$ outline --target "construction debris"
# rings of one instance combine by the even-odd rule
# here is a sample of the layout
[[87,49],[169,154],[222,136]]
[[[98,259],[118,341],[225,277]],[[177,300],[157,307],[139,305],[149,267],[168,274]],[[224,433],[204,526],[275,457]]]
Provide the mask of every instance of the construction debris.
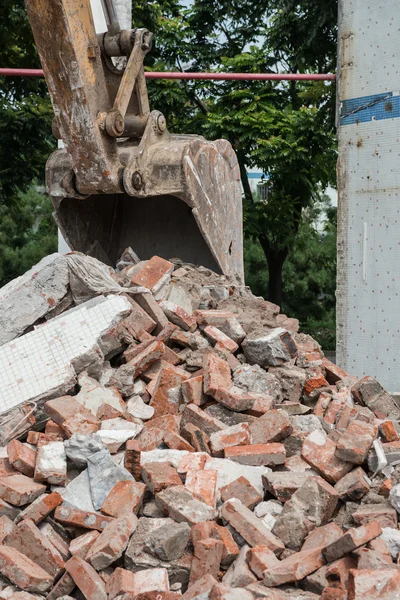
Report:
[[298,331],[298,323],[233,280],[200,267],[155,257],[143,262],[128,248],[115,270],[79,253],[49,256],[26,274],[0,291],[0,363],[2,367],[0,394],[0,599],[175,600],[329,600],[394,600],[399,597],[400,531],[400,473],[399,408],[393,398],[371,377],[353,378],[325,358],[316,341]]

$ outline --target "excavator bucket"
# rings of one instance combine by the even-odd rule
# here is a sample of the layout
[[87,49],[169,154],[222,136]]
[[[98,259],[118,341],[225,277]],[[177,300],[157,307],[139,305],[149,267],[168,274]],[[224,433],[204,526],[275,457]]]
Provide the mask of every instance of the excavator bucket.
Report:
[[[209,142],[198,136],[178,136],[166,134],[151,149],[151,153],[144,162],[139,182],[144,184],[141,191],[132,190],[132,196],[127,193],[91,195],[84,199],[53,196],[56,220],[68,245],[73,249],[82,251],[114,265],[126,246],[131,246],[142,260],[157,254],[166,258],[178,257],[187,262],[203,265],[219,272],[243,278],[242,243],[242,215],[240,177],[236,156],[229,143],[224,140]],[[61,154],[56,153],[50,158],[47,169],[50,190],[53,173],[59,174],[57,166]]]
[[[164,116],[158,111],[150,112],[143,66],[144,55],[151,49],[152,34],[144,29],[120,30],[113,14],[111,0],[104,1],[111,8],[108,14],[108,33],[96,35],[89,0],[25,0],[55,113],[53,130],[64,146],[51,155],[46,166],[46,184],[55,208],[55,218],[68,246],[114,265],[126,246],[131,246],[142,260],[155,254],[205,266],[243,281],[242,212],[240,173],[236,156],[230,144],[224,140],[210,142],[198,135],[175,135],[168,132]],[[116,66],[116,57],[126,56],[124,68]]]

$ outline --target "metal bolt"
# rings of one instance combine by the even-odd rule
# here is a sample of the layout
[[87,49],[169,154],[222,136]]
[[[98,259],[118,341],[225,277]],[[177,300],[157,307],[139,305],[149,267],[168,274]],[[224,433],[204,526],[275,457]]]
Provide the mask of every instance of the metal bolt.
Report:
[[125,125],[124,118],[119,111],[112,111],[107,114],[105,122],[107,132],[110,136],[114,137],[118,137],[122,136],[124,131]]
[[118,113],[115,115],[114,124],[114,128],[116,132],[122,135],[124,130],[124,119],[120,113]]
[[140,171],[135,171],[132,176],[132,186],[138,191],[142,189],[144,185],[144,182],[143,177]]
[[165,131],[167,125],[165,116],[161,113],[160,113],[157,118],[157,127],[159,132],[161,133]]

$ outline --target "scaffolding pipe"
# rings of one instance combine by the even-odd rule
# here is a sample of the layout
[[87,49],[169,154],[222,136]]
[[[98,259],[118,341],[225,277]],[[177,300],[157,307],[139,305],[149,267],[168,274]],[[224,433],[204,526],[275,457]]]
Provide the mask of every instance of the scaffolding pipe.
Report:
[[[336,79],[336,74],[296,74],[290,73],[284,74],[266,73],[226,73],[178,72],[145,72],[145,77],[149,79],[191,80],[249,80],[272,81],[332,81]],[[5,68],[0,68],[0,76],[42,77],[44,72],[40,69],[27,69]]]

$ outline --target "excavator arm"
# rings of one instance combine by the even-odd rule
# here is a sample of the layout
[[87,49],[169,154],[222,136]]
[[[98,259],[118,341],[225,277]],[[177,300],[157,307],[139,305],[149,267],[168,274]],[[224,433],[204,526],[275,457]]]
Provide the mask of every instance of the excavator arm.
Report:
[[[150,111],[143,62],[152,45],[152,33],[145,29],[120,30],[112,0],[103,0],[108,32],[96,34],[89,0],[25,0],[29,18],[54,109],[53,132],[64,146],[49,157],[46,167],[46,186],[54,204],[56,221],[70,247],[114,264],[126,246],[131,246],[143,260],[157,254],[167,258],[178,257],[185,261],[201,264],[243,281],[242,218],[240,174],[236,156],[230,144],[224,140],[209,142],[197,135],[173,135],[168,132],[165,118],[160,111]],[[117,67],[114,58],[126,56],[124,69]]]

